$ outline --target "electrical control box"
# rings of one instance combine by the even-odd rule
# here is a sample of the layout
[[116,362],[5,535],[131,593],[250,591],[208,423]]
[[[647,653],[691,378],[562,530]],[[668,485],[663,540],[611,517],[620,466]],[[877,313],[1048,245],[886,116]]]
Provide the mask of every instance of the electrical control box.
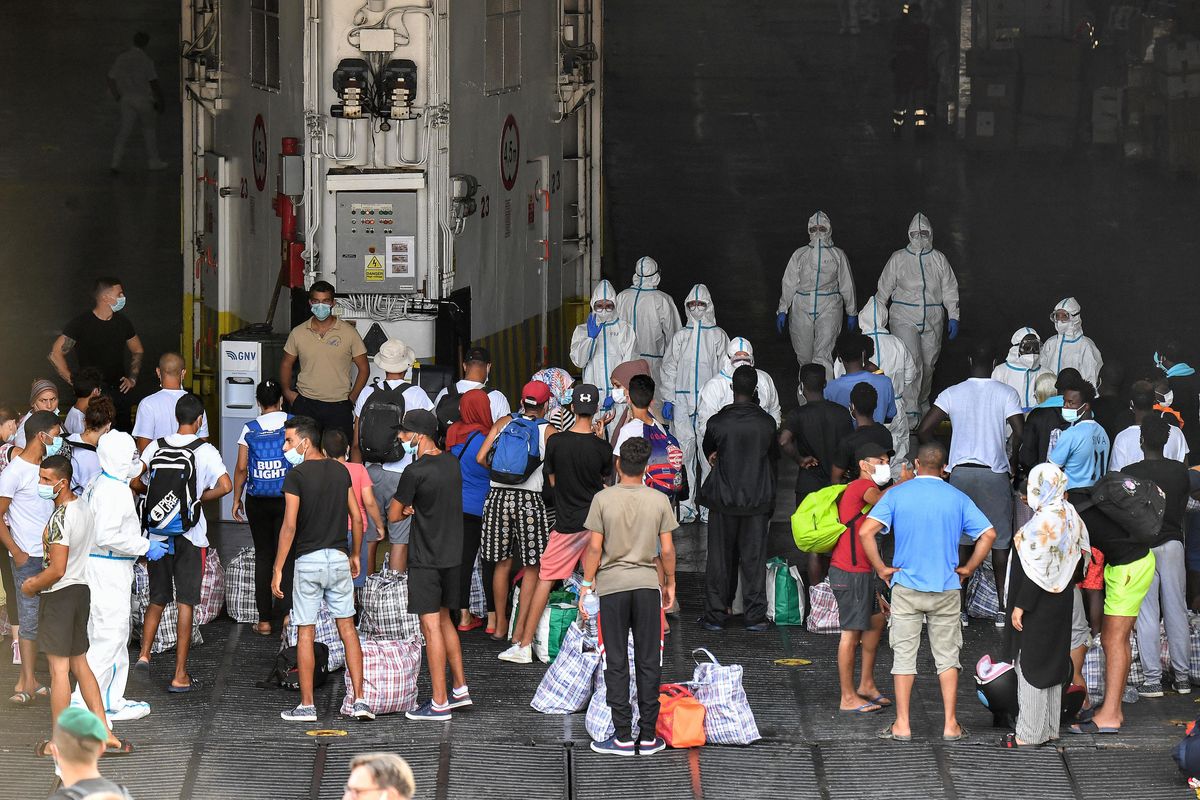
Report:
[[375,192],[357,192],[343,191],[336,194],[336,288],[339,293],[413,294],[419,291],[417,263],[417,194],[409,191]]

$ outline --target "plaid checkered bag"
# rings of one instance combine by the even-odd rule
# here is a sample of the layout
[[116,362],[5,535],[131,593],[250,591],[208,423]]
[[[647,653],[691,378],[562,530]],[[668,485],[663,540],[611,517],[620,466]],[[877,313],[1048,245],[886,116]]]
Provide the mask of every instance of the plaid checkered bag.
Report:
[[225,572],[226,598],[227,611],[234,621],[240,623],[259,623],[259,617],[255,595],[255,552],[253,548],[247,547],[239,550],[231,560]]
[[[154,655],[173,649],[178,641],[178,604],[173,601],[165,607],[151,650]],[[203,639],[196,616],[194,607],[192,631],[192,647],[203,644]]]
[[142,633],[144,616],[149,600],[149,583],[147,566],[142,562],[135,562],[133,570],[133,581],[131,587],[131,631],[134,638],[140,639]]
[[487,614],[486,597],[483,579],[481,558],[477,555],[472,572],[469,597],[469,613],[478,618],[485,618]]
[[705,734],[707,743],[747,745],[761,738],[742,683],[743,669],[741,665],[721,665],[709,650],[702,648],[692,650],[693,658],[698,654],[706,655],[708,662],[697,659],[692,686],[696,698],[705,708]]
[[1105,662],[1103,648],[1098,644],[1090,644],[1086,653],[1082,670],[1086,687],[1089,695],[1094,701],[1103,697],[1104,691]]
[[819,583],[815,584],[809,588],[809,611],[806,624],[808,632],[817,633],[839,633],[841,629],[837,601],[827,578]]
[[[420,671],[422,655],[422,646],[414,640],[363,639],[361,643],[363,656],[363,688],[364,698],[376,715],[397,713],[411,710],[417,706],[417,682]],[[350,675],[348,669],[345,674],[345,696],[340,711],[343,715],[351,715],[354,698]]]
[[1127,680],[1127,685],[1131,686],[1138,687],[1145,681],[1145,677],[1140,657],[1140,650],[1137,642],[1136,631],[1130,633],[1131,659],[1131,664]]
[[[602,661],[594,676],[594,689],[587,707],[585,727],[590,737],[595,741],[603,741],[613,736],[616,732],[612,722],[612,713],[607,701],[605,676]],[[638,736],[639,709],[637,699],[636,673],[632,634],[628,641],[628,658],[630,681],[629,699],[632,712],[632,732]]]
[[993,620],[1000,612],[1000,607],[995,578],[989,564],[976,570],[969,580],[966,592],[966,612],[970,618]]
[[195,607],[195,615],[197,624],[204,625],[210,623],[219,616],[225,604],[225,571],[222,566],[216,547],[209,547],[205,549],[201,588],[201,603]]
[[389,570],[383,570],[368,577],[362,591],[362,608],[359,618],[359,632],[361,636],[379,639],[404,640],[414,639],[422,642],[418,615],[408,613],[408,574]]
[[571,714],[585,709],[588,705],[601,658],[596,640],[590,639],[577,622],[569,627],[555,659],[550,665],[536,691],[530,706],[543,714]]
[[1190,630],[1189,671],[1192,681],[1200,682],[1200,616],[1192,619]]
[[[315,627],[315,641],[319,641],[325,644],[329,650],[328,669],[331,672],[345,667],[345,649],[337,629],[337,625],[327,604],[322,600],[319,608],[318,617]],[[298,629],[289,617],[289,623],[284,629],[282,634],[281,651],[287,647],[296,646],[298,638]]]

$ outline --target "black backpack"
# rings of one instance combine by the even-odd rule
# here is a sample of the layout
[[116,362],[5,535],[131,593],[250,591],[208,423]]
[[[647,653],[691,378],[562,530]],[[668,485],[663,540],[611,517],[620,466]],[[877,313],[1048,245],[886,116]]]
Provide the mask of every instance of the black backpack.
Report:
[[385,463],[400,461],[404,455],[403,447],[398,438],[401,421],[405,412],[404,392],[413,385],[405,382],[394,388],[377,380],[372,383],[372,390],[359,417],[359,448],[364,462]]
[[1145,545],[1152,545],[1159,537],[1166,505],[1165,494],[1159,486],[1152,481],[1135,477],[1118,471],[1110,471],[1100,478],[1088,492],[1086,498],[1073,504],[1079,512],[1094,507],[1128,533],[1132,541]]
[[453,381],[446,388],[446,392],[437,403],[435,410],[435,415],[438,421],[440,431],[443,437],[451,425],[461,420],[461,413],[459,403],[461,395],[457,387],[457,381]]
[[147,486],[142,516],[143,526],[150,533],[172,536],[186,532],[195,526],[201,515],[200,494],[197,488],[197,469],[195,451],[205,444],[200,438],[181,446],[170,445],[165,438],[156,440],[156,449],[149,462],[144,480]]
[[[273,685],[294,691],[299,691],[297,650],[296,646],[290,646],[281,650],[276,657],[273,669],[266,680],[258,684],[260,688],[268,688]],[[319,641],[313,641],[315,663],[313,683],[315,689],[321,687],[327,683],[329,675],[328,665],[329,653],[327,645]]]

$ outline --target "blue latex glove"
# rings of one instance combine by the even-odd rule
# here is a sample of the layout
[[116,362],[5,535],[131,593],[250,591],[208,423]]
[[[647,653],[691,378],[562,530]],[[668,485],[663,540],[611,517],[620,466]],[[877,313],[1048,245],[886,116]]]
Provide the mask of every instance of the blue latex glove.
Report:
[[157,561],[168,553],[169,547],[166,542],[156,541],[153,540],[149,542],[149,547],[146,556],[149,561]]
[[670,402],[664,402],[662,409],[663,416],[666,421],[673,421],[674,415],[674,405]]
[[604,399],[601,406],[602,410],[606,411],[611,410],[614,404],[614,401],[611,395],[607,395]]
[[849,330],[858,330],[858,317],[851,314],[848,318],[847,322]]
[[776,325],[778,333],[782,334],[785,328],[787,321],[787,312],[780,312],[776,318]]
[[951,319],[948,324],[949,332],[949,339],[953,340],[957,337],[959,325],[959,321]]
[[586,323],[588,336],[593,339],[597,337],[602,329],[602,325],[597,321],[594,314],[589,314]]

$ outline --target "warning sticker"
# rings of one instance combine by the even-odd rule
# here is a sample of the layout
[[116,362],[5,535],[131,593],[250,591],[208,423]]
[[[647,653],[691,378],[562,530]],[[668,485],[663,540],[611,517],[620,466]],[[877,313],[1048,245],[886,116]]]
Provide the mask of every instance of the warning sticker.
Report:
[[365,282],[383,282],[385,279],[385,270],[382,261],[375,254],[370,254],[365,258],[364,277]]

